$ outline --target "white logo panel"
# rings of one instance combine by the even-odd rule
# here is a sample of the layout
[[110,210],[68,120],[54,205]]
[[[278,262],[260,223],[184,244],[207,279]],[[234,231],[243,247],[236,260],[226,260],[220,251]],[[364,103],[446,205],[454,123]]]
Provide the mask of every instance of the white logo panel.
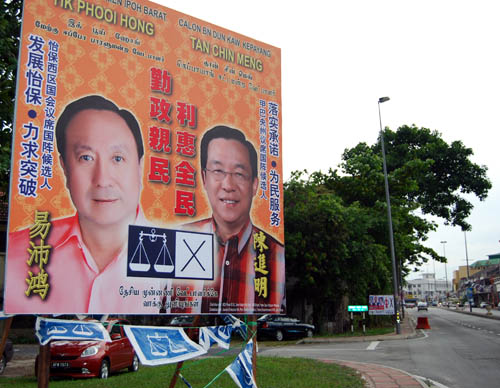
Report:
[[175,278],[207,279],[213,279],[213,236],[210,234],[203,234],[191,232],[186,232],[176,231],[176,255]]

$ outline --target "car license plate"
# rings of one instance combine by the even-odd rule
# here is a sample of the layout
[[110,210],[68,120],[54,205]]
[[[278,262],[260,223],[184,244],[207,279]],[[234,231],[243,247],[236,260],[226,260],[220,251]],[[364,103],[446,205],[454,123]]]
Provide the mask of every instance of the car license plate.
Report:
[[69,362],[52,362],[52,368],[68,368],[69,366]]

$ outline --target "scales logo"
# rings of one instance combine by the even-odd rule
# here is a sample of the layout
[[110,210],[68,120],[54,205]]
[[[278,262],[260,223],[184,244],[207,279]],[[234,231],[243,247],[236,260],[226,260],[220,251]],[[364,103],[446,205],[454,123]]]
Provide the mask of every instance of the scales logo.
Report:
[[162,357],[166,356],[170,353],[184,353],[189,350],[181,344],[176,344],[175,342],[171,341],[168,335],[161,335],[158,333],[156,331],[154,335],[147,335],[147,339],[149,342],[151,355],[158,357]]
[[193,232],[130,225],[129,230],[127,272],[127,276],[138,277],[192,279],[213,280],[213,256],[213,234]]

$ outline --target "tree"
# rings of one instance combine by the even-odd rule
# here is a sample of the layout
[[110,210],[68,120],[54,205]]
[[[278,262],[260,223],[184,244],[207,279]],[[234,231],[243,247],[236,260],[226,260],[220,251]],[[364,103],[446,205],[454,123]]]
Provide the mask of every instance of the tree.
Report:
[[[314,306],[314,321],[320,324],[326,314],[338,324],[337,330],[342,332],[346,317],[346,301],[353,303],[365,303],[369,294],[392,293],[392,265],[390,257],[382,156],[378,143],[371,146],[361,143],[343,153],[340,171],[331,170],[326,174],[315,172],[305,179],[305,173],[295,172],[284,186],[286,256],[289,301],[296,301],[302,296]],[[422,128],[404,126],[395,131],[385,130],[392,216],[398,273],[403,277],[408,273],[410,265],[421,265],[431,258],[440,261],[446,260],[424,244],[429,233],[438,226],[424,216],[428,214],[436,215],[452,225],[458,225],[465,229],[471,228],[466,219],[473,207],[462,195],[472,193],[484,201],[491,185],[486,175],[487,168],[470,162],[472,151],[460,142],[446,143],[438,132]]]
[[0,193],[7,193],[8,189],[10,170],[10,157],[12,137],[14,107],[15,99],[16,77],[21,19],[22,0],[4,0],[0,5],[0,110]]
[[342,332],[347,327],[347,300],[354,300],[361,304],[366,300],[365,296],[372,290],[390,290],[390,263],[385,252],[386,248],[378,244],[369,232],[373,225],[381,222],[381,217],[373,217],[370,209],[364,208],[357,204],[345,205],[340,197],[326,187],[325,181],[330,177],[319,172],[313,174],[307,179],[303,178],[304,173],[295,171],[289,181],[285,183],[285,227],[286,239],[288,298],[290,311],[294,308],[293,303],[305,301],[313,305],[313,322],[323,322],[326,317],[335,322],[337,331]]

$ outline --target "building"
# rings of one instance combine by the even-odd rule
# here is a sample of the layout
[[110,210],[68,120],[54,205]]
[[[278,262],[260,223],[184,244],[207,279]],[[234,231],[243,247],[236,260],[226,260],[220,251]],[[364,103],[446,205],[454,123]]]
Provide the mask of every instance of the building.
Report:
[[448,294],[452,292],[451,282],[443,279],[436,279],[434,273],[424,273],[420,279],[408,280],[406,285],[404,288],[405,295],[410,298],[414,298],[420,300],[424,300],[429,302],[436,301],[436,302],[445,300]]
[[458,270],[453,271],[453,291],[456,293],[460,288],[462,283],[467,280],[468,276],[471,277],[476,273],[480,271],[480,270],[471,266],[469,266],[469,273],[467,273],[467,266],[459,266]]
[[496,306],[500,300],[500,296],[498,290],[500,290],[500,253],[488,255],[488,260],[477,260],[469,266],[469,279],[467,279],[467,275],[459,277],[457,294],[460,298],[465,299],[467,294],[471,300],[478,306],[481,302],[486,302]]

